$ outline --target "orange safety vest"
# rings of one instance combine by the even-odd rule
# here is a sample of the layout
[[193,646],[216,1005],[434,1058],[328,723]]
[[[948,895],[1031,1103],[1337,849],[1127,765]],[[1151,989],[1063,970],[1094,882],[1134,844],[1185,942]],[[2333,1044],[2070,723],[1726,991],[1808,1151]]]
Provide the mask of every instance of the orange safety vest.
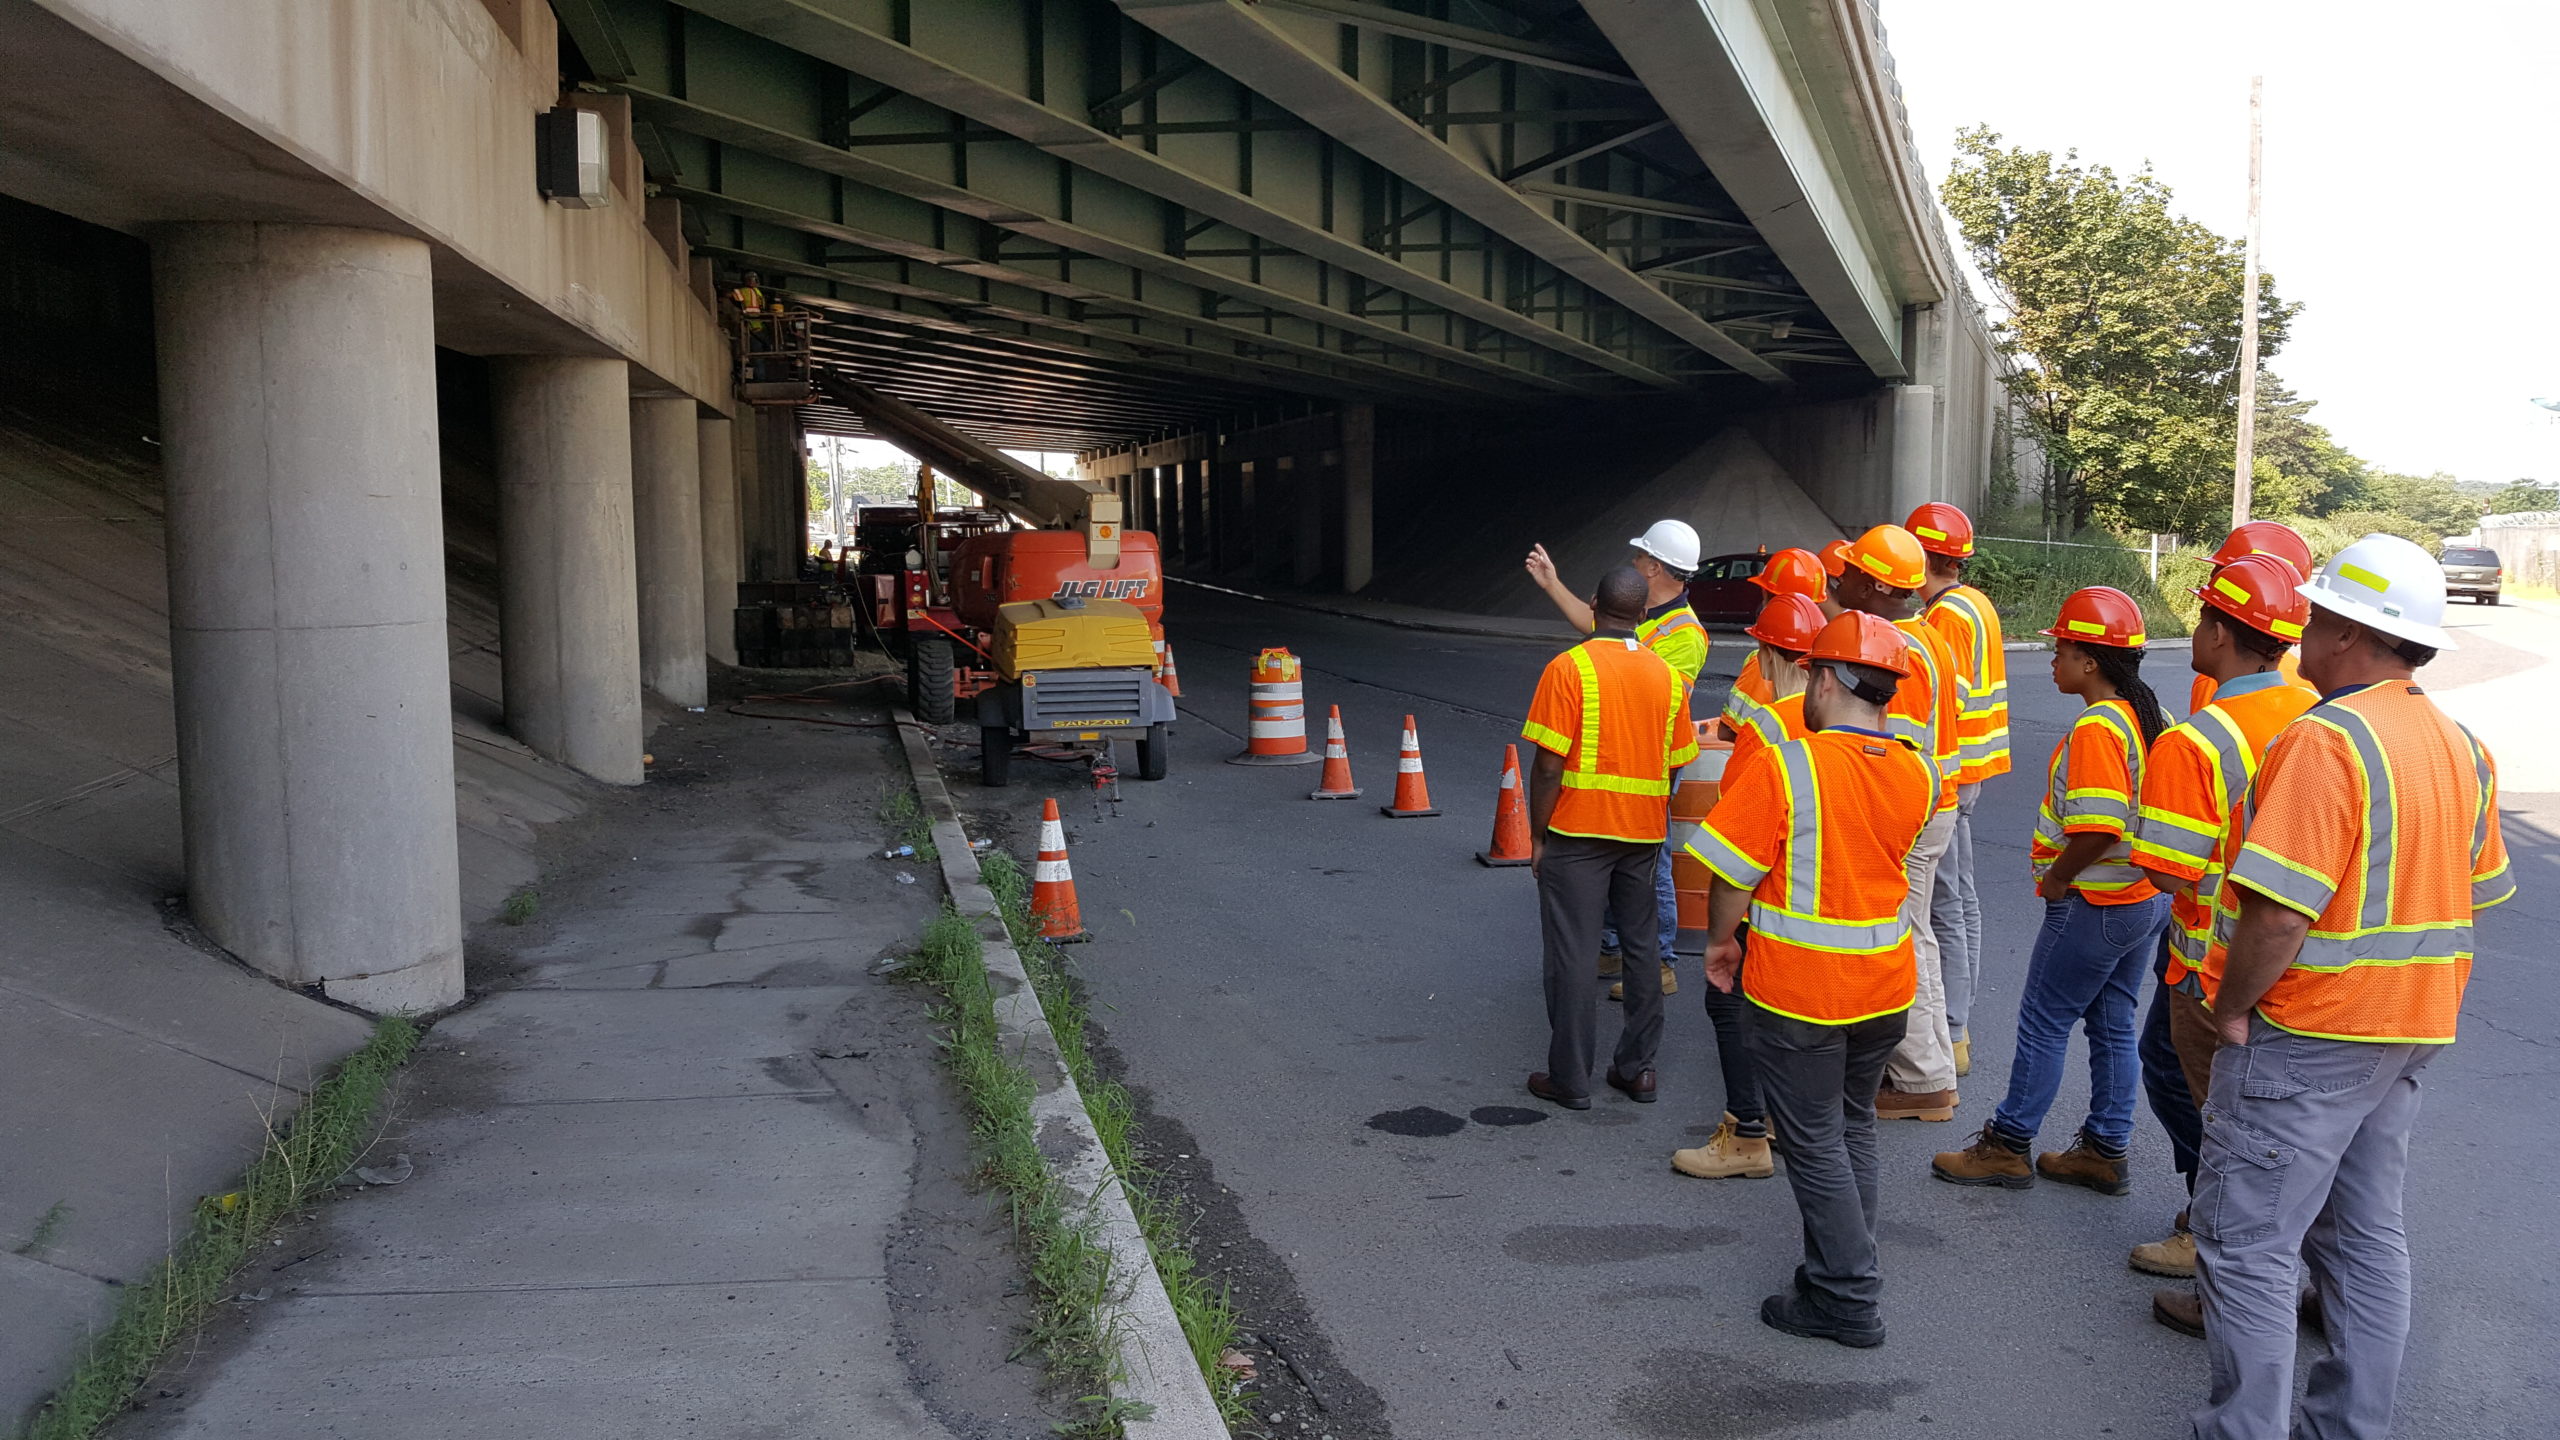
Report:
[[1761,708],[1750,722],[1737,731],[1725,766],[1729,776],[1748,759],[1789,740],[1800,739],[1810,733],[1804,714],[1805,691],[1775,700]]
[[2218,898],[2211,973],[2218,975],[2240,912],[2235,888],[2246,888],[2312,918],[2301,952],[2257,1006],[2266,1021],[2294,1033],[2339,1041],[2451,1044],[2473,958],[2473,914],[2510,898],[2516,889],[2500,829],[2493,760],[2477,740],[2438,709],[2414,682],[2389,681],[2330,696],[2277,736],[2243,810],[2241,846]]
[[1547,825],[1550,833],[1659,845],[1666,837],[1671,774],[1699,753],[1684,686],[1666,661],[1630,634],[1596,635],[1551,660],[1541,677],[1523,733],[1526,740],[1565,759],[1561,791]]
[[2144,750],[2138,721],[2130,703],[2117,698],[2087,706],[2054,751],[2029,857],[2039,884],[2074,833],[2107,833],[2117,840],[2075,878],[2071,888],[2091,904],[2118,905],[2147,900],[2158,893],[2131,858],[2135,800],[2143,788]]
[[1772,697],[1773,689],[1771,682],[1761,671],[1758,658],[1759,652],[1756,646],[1745,660],[1741,670],[1730,689],[1721,715],[1728,733],[1738,735]]
[[2173,894],[2168,960],[2162,982],[2200,996],[2218,980],[2218,972],[2206,975],[2214,906],[2220,883],[2239,847],[2237,819],[2263,755],[2278,733],[2316,703],[2316,698],[2269,671],[2225,682],[2207,706],[2163,733],[2146,758],[2131,859],[2144,870],[2194,883],[2192,889]]
[[[2316,704],[2318,692],[2300,677],[2298,653],[2290,646],[2277,658],[2276,671],[2286,683],[2300,690]],[[2215,696],[2214,684],[2209,677],[2200,674],[2191,682],[2188,714],[2193,715],[2212,702]]]
[[1939,630],[1953,656],[1962,688],[1959,722],[1959,784],[1969,786],[2011,770],[2004,638],[1998,611],[1987,596],[1974,587],[1959,584],[1944,592],[1925,609],[1922,618]]
[[1901,913],[1907,890],[1904,861],[1934,810],[1937,780],[1930,764],[1905,737],[1834,727],[1772,746],[1760,761],[1729,774],[1715,807],[1684,839],[1683,850],[1727,882],[1751,893],[1742,988],[1746,997],[1769,1011],[1818,1024],[1847,1024],[1907,1009],[1916,998],[1914,935]]
[[1918,663],[1901,681],[1886,711],[1888,731],[1912,741],[1941,783],[1940,811],[1955,807],[1960,768],[1960,727],[1961,686],[1954,657],[1937,628],[1920,618],[1891,622],[1904,636]]

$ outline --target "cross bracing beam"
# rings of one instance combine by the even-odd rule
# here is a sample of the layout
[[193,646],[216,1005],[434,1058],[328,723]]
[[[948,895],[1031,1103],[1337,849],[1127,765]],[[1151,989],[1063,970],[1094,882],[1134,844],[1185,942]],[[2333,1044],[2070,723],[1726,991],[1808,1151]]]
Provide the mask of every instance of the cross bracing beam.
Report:
[[[741,31],[883,84],[985,129],[998,131],[1084,171],[1118,182],[1282,247],[1289,253],[1271,259],[1310,261],[1398,289],[1451,316],[1509,332],[1558,357],[1657,389],[1675,385],[1659,368],[1681,353],[1680,346],[1651,326],[1619,324],[1609,344],[1595,336],[1609,326],[1585,323],[1580,334],[1505,305],[1486,284],[1471,289],[1331,230],[1320,215],[1303,215],[1267,202],[1226,177],[1200,173],[1155,148],[1158,128],[1186,122],[1150,118],[1118,127],[1129,139],[978,72],[998,67],[975,47],[934,54],[926,35],[904,44],[808,0],[683,0],[683,7]],[[1436,353],[1491,366],[1493,372],[1531,370],[1528,359],[1487,361],[1462,345]],[[1589,388],[1573,367],[1539,370],[1550,388]],[[1201,128],[1243,133],[1259,122],[1249,118],[1203,122]],[[1420,337],[1394,337],[1345,326],[1389,345],[1416,345]],[[896,162],[893,154],[866,158]]]
[[1486,57],[1620,85],[1639,86],[1643,83],[1606,52],[1511,35],[1443,21],[1364,0],[1261,0],[1275,7],[1316,15],[1384,33],[1411,38]]
[[1249,77],[1253,89],[1412,185],[1417,186],[1634,314],[1731,366],[1766,383],[1785,384],[1785,373],[1703,318],[1665,290],[1633,272],[1549,211],[1442,141],[1419,121],[1300,41],[1298,37],[1239,0],[1114,0],[1132,18],[1232,76]]

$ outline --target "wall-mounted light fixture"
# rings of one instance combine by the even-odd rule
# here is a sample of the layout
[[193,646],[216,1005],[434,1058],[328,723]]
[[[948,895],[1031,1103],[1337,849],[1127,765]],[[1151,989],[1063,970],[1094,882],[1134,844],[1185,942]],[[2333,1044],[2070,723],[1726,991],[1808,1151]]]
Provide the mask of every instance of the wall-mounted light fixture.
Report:
[[537,184],[542,193],[555,203],[568,208],[601,208],[609,204],[610,195],[605,118],[596,111],[562,106],[537,116]]

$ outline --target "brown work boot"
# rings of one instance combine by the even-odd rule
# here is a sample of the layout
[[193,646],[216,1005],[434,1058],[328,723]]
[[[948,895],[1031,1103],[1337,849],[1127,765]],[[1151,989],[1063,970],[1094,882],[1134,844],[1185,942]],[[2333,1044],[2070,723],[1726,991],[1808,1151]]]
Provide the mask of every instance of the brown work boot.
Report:
[[2072,1145],[2062,1152],[2044,1152],[2037,1157],[2036,1170],[2045,1178],[2090,1189],[2109,1196],[2128,1196],[2132,1190],[2129,1169],[2129,1156],[2108,1157],[2095,1148],[2084,1130],[2076,1135]]
[[2155,1290],[2152,1296],[2152,1315],[2157,1323],[2194,1338],[2203,1339],[2206,1333],[2200,1295],[2193,1287]]
[[2023,1150],[2014,1148],[1987,1123],[1964,1150],[1938,1153],[1932,1160],[1932,1173],[1942,1180],[1962,1185],[2024,1189],[2032,1186],[2035,1178]]
[[2196,1244],[2192,1234],[2182,1223],[2168,1238],[2135,1246],[2129,1254],[2129,1266],[2139,1272],[2171,1278],[2194,1278],[2196,1271]]
[[1622,952],[1615,949],[1603,949],[1598,956],[1598,975],[1604,978],[1621,974],[1623,959]]
[[1698,1178],[1768,1178],[1775,1173],[1769,1140],[1765,1137],[1741,1137],[1736,1133],[1738,1121],[1728,1112],[1703,1146],[1676,1150],[1671,1157],[1672,1168],[1682,1174]]
[[1959,1038],[1952,1042],[1955,1073],[1960,1078],[1969,1076],[1972,1067],[1970,1043],[1969,1038]]
[[1887,1083],[1879,1091],[1876,1098],[1876,1112],[1878,1120],[1914,1120],[1940,1122],[1953,1120],[1960,1094],[1954,1089],[1920,1092],[1904,1092]]
[[[1677,993],[1678,987],[1675,968],[1670,963],[1663,963],[1661,967],[1661,993],[1666,997]],[[1623,1003],[1625,984],[1621,981],[1612,985],[1607,997],[1612,1001]]]

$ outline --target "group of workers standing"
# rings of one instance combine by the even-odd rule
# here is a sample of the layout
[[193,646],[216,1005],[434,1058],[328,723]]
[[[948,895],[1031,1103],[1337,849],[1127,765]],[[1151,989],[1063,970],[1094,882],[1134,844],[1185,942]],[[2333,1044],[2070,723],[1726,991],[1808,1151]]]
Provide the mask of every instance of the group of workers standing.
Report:
[[[2162,1122],[2191,1197],[2169,1237],[2134,1249],[2134,1268],[2198,1283],[2152,1297],[2155,1318],[2207,1341],[2212,1376],[2196,1435],[2263,1438],[2286,1431],[2297,1326],[2307,1317],[2330,1341],[2301,1402],[2305,1433],[2362,1438],[2387,1434],[2409,1322],[2410,1276],[2400,1199],[2422,1067],[2454,1034],[2472,956],[2472,914],[2511,895],[2489,754],[2413,681],[2444,648],[2442,571],[2409,541],[2369,535],[2320,565],[2289,527],[2257,521],[2231,533],[2201,588],[2187,717],[2173,724],[2140,672],[2148,641],[2139,604],[2107,586],[2072,593],[2049,628],[2053,684],[2084,706],[2049,761],[2029,856],[2045,914],[2023,982],[2007,1093],[1968,1145],[1933,1158],[1932,1173],[1951,1183],[2025,1190],[2040,1178],[2124,1196],[2137,1092]],[[1572,1111],[1590,1108],[1601,981],[1626,1008],[1604,1083],[1649,1104],[1676,948],[1702,958],[1726,1101],[1721,1124],[1671,1164],[1701,1179],[1787,1175],[1803,1221],[1804,1262],[1759,1313],[1773,1329],[1863,1348],[1881,1344],[1877,1120],[1952,1120],[1968,1072],[1983,930],[1971,829],[1981,785],[2010,770],[2004,630],[1992,600],[1963,581],[1974,529],[1960,508],[1935,502],[1824,551],[1780,550],[1754,579],[1771,596],[1747,633],[1757,642],[1719,719],[1732,744],[1712,811],[1674,834],[1669,800],[1701,746],[1689,699],[1709,646],[1684,592],[1701,554],[1694,529],[1663,520],[1583,598],[1534,549],[1527,572],[1588,637],[1545,667],[1525,727],[1551,1044],[1529,1092]],[[2058,1093],[2073,1028],[2088,1040],[2091,1106],[2066,1147],[2028,1157]],[[1680,932],[1671,872],[1680,853],[1709,875],[1706,927]]]

